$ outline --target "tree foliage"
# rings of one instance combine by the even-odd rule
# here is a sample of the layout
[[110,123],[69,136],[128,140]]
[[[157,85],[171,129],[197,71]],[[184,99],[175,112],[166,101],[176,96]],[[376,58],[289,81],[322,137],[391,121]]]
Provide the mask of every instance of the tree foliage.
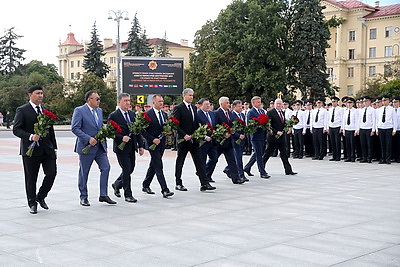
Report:
[[12,28],[5,30],[5,35],[0,38],[0,73],[5,74],[11,74],[17,70],[21,63],[24,59],[23,54],[27,50],[16,47],[16,41],[23,36],[19,35],[14,32],[14,26]]
[[141,26],[137,17],[137,12],[132,22],[132,26],[128,37],[128,42],[127,46],[123,52],[128,56],[143,56],[147,57],[152,56],[153,52],[153,51],[152,47],[148,44],[148,40],[145,29],[142,32]]
[[91,40],[88,47],[88,51],[86,55],[84,55],[83,67],[87,72],[91,72],[95,74],[97,76],[101,78],[105,78],[110,69],[110,68],[106,63],[101,60],[101,57],[105,55],[105,54],[97,33],[96,23],[94,23],[91,34]]
[[165,36],[161,39],[161,43],[157,46],[156,53],[156,55],[159,57],[169,57],[173,54],[171,54],[167,45],[167,40],[166,31],[164,35]]

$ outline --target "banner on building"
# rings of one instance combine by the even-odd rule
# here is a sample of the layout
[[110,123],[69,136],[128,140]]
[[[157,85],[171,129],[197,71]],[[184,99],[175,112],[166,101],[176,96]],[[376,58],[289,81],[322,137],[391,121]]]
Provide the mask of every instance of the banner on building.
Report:
[[159,58],[137,57],[122,57],[121,61],[122,67],[122,84],[123,92],[133,95],[148,95],[152,94],[171,95],[178,95],[182,93],[183,89],[183,81],[184,63],[183,58]]

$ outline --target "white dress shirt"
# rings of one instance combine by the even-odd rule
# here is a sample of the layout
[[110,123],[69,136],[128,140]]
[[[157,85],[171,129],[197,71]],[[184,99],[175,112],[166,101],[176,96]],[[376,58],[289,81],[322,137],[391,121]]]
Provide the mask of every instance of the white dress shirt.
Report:
[[[371,129],[374,133],[376,130],[376,111],[374,108],[370,107],[365,107],[359,110],[359,123],[360,129]],[[365,115],[366,120],[364,123],[364,113]],[[365,112],[366,110],[366,114]]]
[[[397,115],[393,107],[389,106],[383,106],[376,110],[377,114],[376,115],[376,122],[377,132],[381,129],[388,129],[393,128],[393,132],[396,132],[398,126],[397,125]],[[385,122],[382,121],[384,112],[385,112]]]
[[[328,127],[336,128],[342,126],[343,108],[342,108],[338,106],[337,107],[333,107],[329,108],[328,115]],[[334,120],[332,123],[332,117],[333,111],[335,111],[334,116]]]
[[[342,125],[341,130],[346,131],[355,131],[359,129],[359,110],[358,110],[355,108],[350,108],[352,109],[348,109],[344,110],[342,120]],[[350,122],[349,119],[349,113],[350,115]]]
[[[317,108],[313,110],[311,114],[310,125],[311,129],[314,128],[322,128],[327,131],[328,129],[328,111],[323,107],[319,108]],[[316,120],[317,117],[317,122]],[[318,118],[317,116],[318,114]]]

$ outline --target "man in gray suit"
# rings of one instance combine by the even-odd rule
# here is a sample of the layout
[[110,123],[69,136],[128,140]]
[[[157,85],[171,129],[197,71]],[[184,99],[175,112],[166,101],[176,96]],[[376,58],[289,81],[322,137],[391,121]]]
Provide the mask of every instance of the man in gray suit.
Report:
[[[78,185],[80,192],[80,204],[83,206],[90,206],[88,199],[88,191],[87,187],[88,175],[93,161],[96,161],[100,170],[100,194],[99,201],[108,203],[109,204],[116,204],[107,194],[107,189],[110,166],[107,154],[107,143],[105,142],[100,143],[94,138],[103,126],[103,118],[102,109],[99,108],[100,102],[100,96],[94,91],[88,91],[85,95],[86,104],[75,108],[72,119],[72,131],[77,137],[75,148],[74,152],[78,153],[80,162],[79,164]],[[87,145],[92,146],[87,154],[82,151]]]

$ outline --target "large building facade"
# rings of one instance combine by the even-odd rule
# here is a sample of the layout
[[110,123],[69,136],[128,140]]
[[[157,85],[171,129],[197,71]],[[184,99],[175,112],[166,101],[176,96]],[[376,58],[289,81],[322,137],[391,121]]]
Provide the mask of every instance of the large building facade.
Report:
[[379,1],[375,2],[375,6],[373,7],[356,0],[337,1],[333,0],[325,0],[320,3],[327,8],[324,9],[324,14],[327,20],[334,16],[345,20],[339,27],[330,29],[331,39],[329,42],[330,48],[327,49],[327,67],[331,84],[340,87],[338,95],[341,97],[347,95],[355,95],[359,90],[364,89],[369,79],[390,71],[390,66],[400,54],[400,4],[385,6],[379,6]]
[[[86,44],[82,44],[75,40],[74,34],[71,32],[67,34],[67,38],[64,42],[59,44],[58,67],[59,75],[63,77],[66,82],[75,81],[79,80],[81,76],[85,71],[83,67],[84,56],[87,52]],[[106,54],[101,58],[106,64],[110,66],[110,71],[105,79],[108,86],[112,87],[116,87],[117,79],[117,53],[116,44],[110,39],[103,39],[103,50]],[[172,57],[184,58],[185,68],[189,66],[189,55],[194,49],[188,46],[188,40],[181,40],[180,44],[167,41],[167,45]],[[155,51],[162,41],[163,40],[158,38],[148,39],[148,42]],[[127,42],[121,42],[121,51],[127,46]],[[126,55],[122,51],[120,56]]]

